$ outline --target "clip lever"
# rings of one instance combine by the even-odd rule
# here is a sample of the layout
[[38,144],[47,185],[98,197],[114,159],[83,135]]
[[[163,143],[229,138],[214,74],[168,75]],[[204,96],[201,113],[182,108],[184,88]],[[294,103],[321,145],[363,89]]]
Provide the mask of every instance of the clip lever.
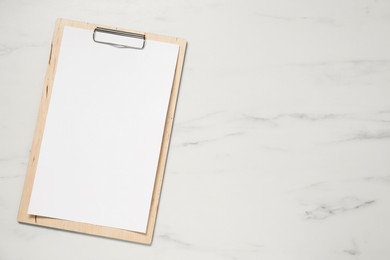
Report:
[[96,27],[93,33],[93,40],[97,43],[105,44],[120,48],[124,48],[143,49],[145,46],[145,35],[143,34],[128,32],[109,29],[98,27]]

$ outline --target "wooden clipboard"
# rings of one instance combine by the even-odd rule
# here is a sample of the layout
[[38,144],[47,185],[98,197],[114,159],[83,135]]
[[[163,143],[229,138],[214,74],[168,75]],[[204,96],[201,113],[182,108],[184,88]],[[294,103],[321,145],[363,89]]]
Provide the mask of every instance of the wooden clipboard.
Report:
[[[151,244],[153,235],[165,168],[173,122],[181,75],[184,61],[186,46],[186,41],[175,37],[164,36],[148,33],[136,32],[114,27],[100,26],[94,24],[78,22],[64,19],[58,19],[56,23],[44,85],[37,122],[35,133],[29,160],[18,216],[18,222],[48,227],[82,233],[146,244]],[[146,231],[145,233],[105,226],[78,222],[56,218],[28,214],[28,209],[33,188],[44,130],[49,107],[49,102],[51,97],[61,45],[62,38],[65,27],[79,28],[93,31],[97,28],[139,35],[143,35],[144,39],[168,43],[178,45],[179,49],[169,101],[158,162],[150,208]],[[122,203],[126,206],[126,200]]]

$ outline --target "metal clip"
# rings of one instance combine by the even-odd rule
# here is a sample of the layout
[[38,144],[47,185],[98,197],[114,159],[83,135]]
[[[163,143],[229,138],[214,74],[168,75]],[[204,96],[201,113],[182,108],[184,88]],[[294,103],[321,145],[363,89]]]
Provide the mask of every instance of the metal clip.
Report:
[[120,48],[144,49],[145,45],[145,35],[143,34],[128,32],[121,31],[109,29],[98,27],[96,27],[93,33],[93,40],[97,43],[105,44]]

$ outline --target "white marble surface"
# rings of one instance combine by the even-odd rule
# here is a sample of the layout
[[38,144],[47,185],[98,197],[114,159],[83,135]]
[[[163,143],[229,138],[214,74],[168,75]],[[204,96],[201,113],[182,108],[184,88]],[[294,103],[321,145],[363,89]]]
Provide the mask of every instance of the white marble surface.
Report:
[[[381,0],[311,1],[307,0],[247,1],[149,1],[99,0],[95,1],[1,0],[0,8],[0,259],[300,259],[377,259],[390,259],[390,35],[390,1]],[[57,17],[118,26],[182,37],[189,42],[173,134],[153,245],[149,247],[125,242],[18,224],[16,219],[49,52],[54,22]]]

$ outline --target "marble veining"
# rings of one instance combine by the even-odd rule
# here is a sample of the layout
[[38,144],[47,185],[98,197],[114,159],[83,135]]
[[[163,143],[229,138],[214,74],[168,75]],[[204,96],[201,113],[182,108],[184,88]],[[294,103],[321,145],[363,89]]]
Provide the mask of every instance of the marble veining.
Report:
[[305,211],[306,219],[320,220],[325,219],[332,216],[353,210],[356,210],[361,208],[366,207],[376,202],[373,200],[362,200],[358,198],[354,197],[346,197],[339,200],[329,204],[325,204],[315,205],[315,209]]

